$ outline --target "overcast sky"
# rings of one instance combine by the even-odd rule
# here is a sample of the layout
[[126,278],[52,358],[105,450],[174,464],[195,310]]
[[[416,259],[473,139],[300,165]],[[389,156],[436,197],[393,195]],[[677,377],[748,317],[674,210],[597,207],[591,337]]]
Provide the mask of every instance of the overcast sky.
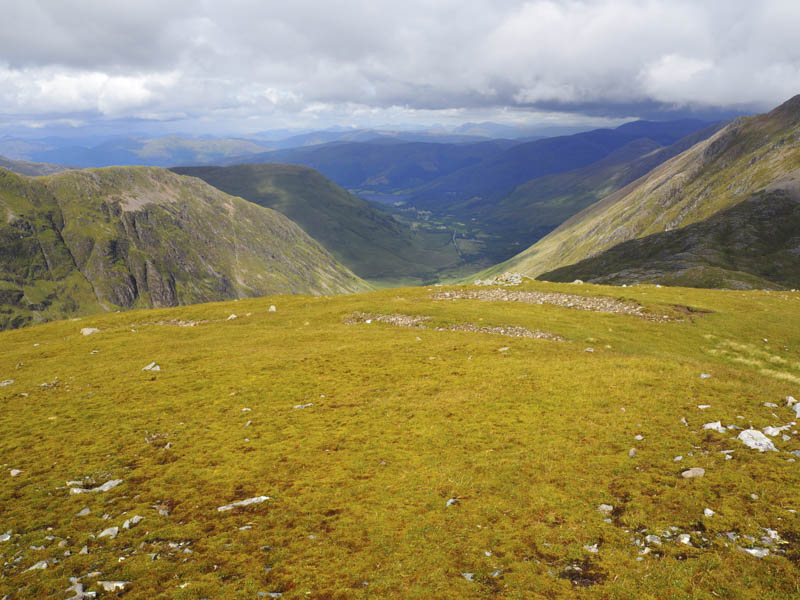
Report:
[[737,112],[766,110],[800,92],[799,0],[554,0],[550,1],[486,0],[209,0],[194,2],[171,0],[0,0],[0,126],[9,131],[22,125],[48,131],[55,126],[122,127],[128,122],[202,133],[249,132],[282,127],[326,127],[332,125],[424,124],[490,120],[501,122],[612,124],[629,117],[668,118],[693,114],[709,117]]

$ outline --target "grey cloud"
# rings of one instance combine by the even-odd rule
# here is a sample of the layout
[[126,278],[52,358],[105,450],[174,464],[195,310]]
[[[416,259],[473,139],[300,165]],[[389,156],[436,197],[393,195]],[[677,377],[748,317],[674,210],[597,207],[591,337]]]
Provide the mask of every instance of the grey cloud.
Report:
[[560,111],[600,116],[722,115],[744,110],[764,110],[800,91],[800,45],[796,44],[796,25],[800,20],[800,4],[793,0],[739,1],[639,0],[508,0],[308,1],[206,0],[195,4],[170,0],[104,0],[8,2],[0,28],[0,101],[4,115],[98,114],[105,118],[194,119],[317,118],[321,114],[340,115],[348,110],[375,116],[400,108],[409,112],[483,109]]

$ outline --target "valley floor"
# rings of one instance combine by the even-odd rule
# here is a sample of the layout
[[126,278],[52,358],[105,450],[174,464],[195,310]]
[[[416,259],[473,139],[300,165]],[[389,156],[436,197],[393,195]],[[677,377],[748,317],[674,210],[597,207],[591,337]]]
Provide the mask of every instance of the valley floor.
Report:
[[[0,596],[11,598],[82,598],[85,592],[132,598],[612,598],[616,599],[681,598],[781,599],[800,597],[800,422],[789,396],[800,398],[800,293],[711,291],[647,286],[624,288],[528,282],[509,288],[463,286],[396,289],[336,297],[276,297],[72,319],[0,334],[0,564]],[[764,432],[777,451],[751,450],[737,437],[750,428]],[[694,467],[702,476],[681,476]]]

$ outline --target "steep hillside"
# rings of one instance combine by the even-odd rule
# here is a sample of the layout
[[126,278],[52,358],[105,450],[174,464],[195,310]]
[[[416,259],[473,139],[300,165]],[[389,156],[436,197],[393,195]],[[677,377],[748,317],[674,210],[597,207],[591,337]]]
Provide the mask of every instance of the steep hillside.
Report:
[[58,173],[69,169],[67,167],[46,163],[40,163],[21,160],[13,160],[0,156],[0,167],[21,175],[34,176],[48,175]]
[[412,229],[344,190],[312,169],[293,165],[271,164],[249,164],[229,167],[175,168],[175,172],[200,178],[218,189],[283,213],[329,250],[334,256],[358,275],[377,282],[402,281],[418,283],[435,277],[435,273],[462,267],[465,263],[452,241],[452,232],[427,231],[420,228]]
[[497,204],[490,205],[479,217],[491,227],[506,231],[515,238],[522,238],[527,231],[531,243],[542,237],[571,217],[601,199],[631,183],[666,161],[719,131],[725,124],[716,124],[693,133],[666,148],[647,138],[637,139],[614,151],[604,158],[586,167],[564,173],[538,178],[519,186]]
[[45,178],[27,178],[0,169],[0,328],[18,327],[42,320],[125,308],[174,305],[277,293],[335,293],[364,289],[364,284],[283,215],[227,195],[198,180],[182,177],[160,169],[140,167],[67,172]]
[[[330,297],[284,296],[97,315],[0,333],[0,455],[0,595],[13,599],[124,598],[334,600],[665,600],[796,600],[800,586],[800,440],[796,399],[800,397],[800,293],[645,287],[621,288],[528,282],[514,288],[468,286],[400,289]],[[760,441],[763,453],[743,442]]]
[[473,207],[495,203],[508,195],[516,187],[531,180],[548,175],[566,172],[583,167],[602,159],[614,151],[635,140],[648,139],[662,145],[668,145],[708,125],[699,121],[688,120],[661,123],[640,121],[623,125],[615,129],[600,129],[568,136],[554,137],[516,145],[481,162],[441,177],[421,188],[411,197],[410,202],[417,207],[444,213],[469,200]]
[[571,281],[579,279],[591,282],[618,285],[644,282],[686,286],[743,289],[800,288],[800,195],[781,190],[761,193],[730,208],[719,212],[704,220],[677,230],[658,233],[621,243],[600,254],[571,265],[540,275],[539,279],[551,281]]
[[624,188],[587,208],[564,223],[556,230],[517,256],[491,269],[488,273],[515,270],[533,276],[583,260],[626,240],[675,229],[701,221],[718,212],[741,202],[760,190],[796,187],[800,162],[800,96],[796,96],[768,114],[739,118],[714,135],[675,157]]

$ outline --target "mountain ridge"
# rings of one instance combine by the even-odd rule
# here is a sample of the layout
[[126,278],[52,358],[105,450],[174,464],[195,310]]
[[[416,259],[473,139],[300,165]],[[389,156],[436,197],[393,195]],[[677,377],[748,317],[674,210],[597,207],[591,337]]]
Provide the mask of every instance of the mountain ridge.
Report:
[[14,327],[50,319],[102,311],[152,306],[169,306],[276,293],[327,293],[360,291],[368,287],[288,219],[280,214],[223,193],[201,181],[152,167],[111,167],[94,170],[70,171],[47,177],[29,178],[0,169],[0,328]]
[[629,239],[679,228],[701,221],[748,198],[757,191],[793,185],[800,163],[800,99],[795,97],[767,114],[738,118],[713,135],[657,167],[632,183],[595,203],[561,224],[556,230],[520,254],[488,270],[487,274],[508,270],[517,270],[531,276],[536,276],[593,256]]

